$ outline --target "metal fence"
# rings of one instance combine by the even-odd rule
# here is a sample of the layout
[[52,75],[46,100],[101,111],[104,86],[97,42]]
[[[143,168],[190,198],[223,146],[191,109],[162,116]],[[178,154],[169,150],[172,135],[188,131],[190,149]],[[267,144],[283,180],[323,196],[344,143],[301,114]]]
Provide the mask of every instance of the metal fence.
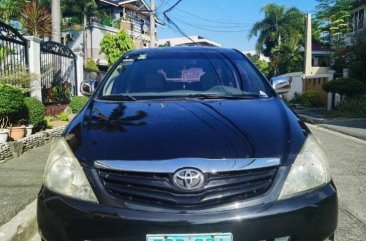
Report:
[[[12,27],[0,21],[0,76],[15,74],[19,73],[19,70],[26,70],[28,66],[28,41],[16,30]],[[17,84],[15,83],[9,83],[12,84]]]
[[76,55],[71,49],[66,46],[56,42],[51,41],[41,42],[41,54],[40,58],[41,68],[41,75],[42,95],[43,101],[45,104],[58,103],[56,104],[64,103],[68,103],[71,96],[77,95],[77,84]]

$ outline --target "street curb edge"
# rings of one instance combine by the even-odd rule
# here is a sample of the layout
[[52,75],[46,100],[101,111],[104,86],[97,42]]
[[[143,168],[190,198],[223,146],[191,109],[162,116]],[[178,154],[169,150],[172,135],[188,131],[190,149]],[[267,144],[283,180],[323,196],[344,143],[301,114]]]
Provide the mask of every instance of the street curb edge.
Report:
[[0,227],[0,240],[5,241],[26,241],[31,239],[35,235],[37,231],[36,210],[36,200],[29,204],[14,217],[9,221]]

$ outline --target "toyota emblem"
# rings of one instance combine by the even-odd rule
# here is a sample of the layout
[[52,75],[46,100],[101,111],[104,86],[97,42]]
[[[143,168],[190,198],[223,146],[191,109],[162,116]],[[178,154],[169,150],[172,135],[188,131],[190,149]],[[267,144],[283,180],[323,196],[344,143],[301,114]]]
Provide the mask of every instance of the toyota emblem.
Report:
[[190,168],[184,168],[186,169],[181,169],[176,172],[175,173],[173,177],[173,181],[176,186],[186,191],[191,191],[199,189],[202,187],[205,181],[205,177],[203,173],[196,169]]

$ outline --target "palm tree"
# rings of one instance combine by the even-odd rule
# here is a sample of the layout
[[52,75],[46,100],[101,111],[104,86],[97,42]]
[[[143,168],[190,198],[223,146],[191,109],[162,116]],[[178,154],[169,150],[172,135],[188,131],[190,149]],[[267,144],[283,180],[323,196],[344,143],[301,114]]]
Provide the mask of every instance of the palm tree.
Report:
[[26,1],[24,0],[0,0],[0,19],[1,19],[7,23],[13,18],[15,18],[19,17],[19,16],[22,11],[24,5]]
[[296,8],[287,8],[282,5],[272,4],[268,4],[261,9],[265,16],[263,20],[255,23],[251,30],[249,34],[249,39],[255,36],[258,37],[256,48],[257,52],[262,52],[266,57],[271,57],[273,48],[281,45],[285,38],[291,38],[292,35],[296,35],[300,33],[304,28],[304,16],[301,11]]
[[83,42],[84,54],[85,62],[86,62],[88,58],[87,47],[88,42],[87,39],[87,31],[89,27],[89,23],[91,20],[91,18],[95,16],[98,12],[98,8],[97,4],[95,0],[62,0],[62,10],[65,16],[79,16],[83,23]]
[[52,40],[56,42],[61,42],[61,13],[60,0],[52,0],[52,6],[51,4],[52,14]]

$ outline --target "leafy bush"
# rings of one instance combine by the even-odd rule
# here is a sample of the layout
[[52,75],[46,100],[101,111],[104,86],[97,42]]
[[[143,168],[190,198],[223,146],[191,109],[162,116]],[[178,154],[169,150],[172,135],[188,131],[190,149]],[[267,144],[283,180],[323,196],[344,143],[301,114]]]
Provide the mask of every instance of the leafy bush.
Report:
[[27,111],[28,123],[33,125],[35,129],[37,129],[41,128],[44,123],[45,109],[45,107],[42,102],[35,98],[31,97],[27,97],[24,99],[24,103],[26,107]]
[[131,38],[125,30],[123,30],[114,35],[110,34],[105,34],[100,44],[101,48],[101,52],[105,54],[110,65],[114,64],[120,57],[128,51],[134,49],[135,47],[133,40]]
[[[30,89],[30,83],[38,78],[37,77],[35,74],[29,73],[29,71],[25,68],[21,66],[15,67],[17,69],[16,73],[10,74],[0,75],[0,84],[9,84],[18,86],[24,89],[24,91],[29,91]],[[1,52],[0,54],[1,56]]]
[[99,71],[98,67],[94,60],[92,59],[88,59],[86,64],[85,65],[84,69],[88,71],[97,72]]
[[297,91],[296,93],[295,91],[294,96],[289,102],[291,104],[300,104],[302,103],[301,96]]
[[308,90],[308,91],[303,92],[300,98],[301,100],[302,105],[306,107],[317,107],[321,105],[321,96],[319,92],[317,91]]
[[364,98],[353,98],[355,99],[350,99],[342,101],[339,105],[335,107],[335,109],[338,113],[342,114],[346,114],[347,116],[362,117],[366,117],[366,99]]
[[326,82],[323,86],[323,89],[327,92],[337,93],[341,95],[346,95],[350,97],[353,97],[361,95],[365,93],[366,93],[366,84],[360,81],[354,79],[348,78],[341,78],[335,80]]
[[71,105],[69,105],[72,110],[73,113],[76,113],[80,111],[87,102],[88,100],[88,98],[84,96],[74,96],[76,97],[72,97],[70,104]]
[[7,84],[0,84],[0,115],[4,115],[9,116],[18,112],[23,109],[24,105],[24,100],[25,98],[23,92],[21,88],[12,86]]
[[56,116],[59,120],[64,121],[68,121],[68,118],[69,114],[65,112],[63,112],[61,113]]

